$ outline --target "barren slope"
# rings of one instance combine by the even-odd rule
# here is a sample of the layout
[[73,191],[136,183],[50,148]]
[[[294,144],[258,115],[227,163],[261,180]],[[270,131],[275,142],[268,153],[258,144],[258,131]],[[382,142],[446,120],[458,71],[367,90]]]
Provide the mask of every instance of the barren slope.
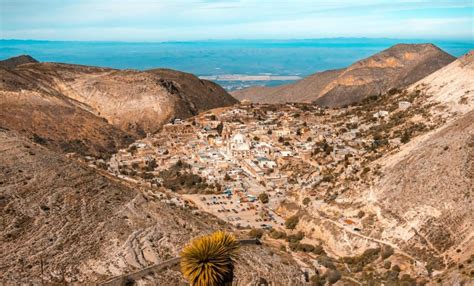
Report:
[[[41,280],[41,260],[43,264],[43,278],[48,282],[95,282],[147,266],[177,256],[182,246],[192,237],[218,229],[230,229],[226,224],[209,215],[178,206],[159,192],[129,187],[118,181],[100,173],[96,170],[72,161],[9,131],[0,131],[0,284],[17,284],[24,282],[39,284]],[[237,264],[236,277],[240,283],[247,284],[261,277],[280,285],[298,284],[301,274],[290,259],[272,253],[265,247],[253,246],[242,250],[242,257]],[[155,273],[148,277],[148,283],[167,284],[176,284],[183,281],[179,273],[173,269],[162,273]]]
[[340,69],[338,70],[330,70],[316,73],[294,83],[286,85],[273,87],[266,87],[258,86],[232,92],[233,96],[240,100],[246,99],[258,103],[274,103],[297,102],[311,102],[314,98],[318,97],[320,92],[330,83],[336,79],[344,70]]
[[317,73],[301,81],[282,87],[246,89],[232,93],[237,99],[249,99],[255,102],[271,103],[294,102],[315,102],[320,105],[333,107],[345,105],[357,102],[368,96],[386,92],[390,89],[405,87],[419,80],[455,60],[455,58],[431,44],[399,44],[363,60],[357,62],[345,69]]
[[218,85],[207,81],[202,81],[193,75],[171,70],[158,70],[144,72],[52,63],[39,63],[27,57],[22,57],[18,60],[14,58],[3,62],[9,63],[9,68],[0,68],[1,79],[0,84],[0,127],[16,130],[31,138],[35,137],[44,144],[66,152],[76,152],[81,154],[98,156],[102,153],[109,154],[131,142],[130,138],[140,136],[157,131],[162,125],[174,118],[186,118],[212,108],[231,105],[238,102]]
[[132,142],[134,136],[109,124],[103,118],[99,117],[88,111],[88,107],[59,93],[49,86],[43,86],[35,82],[30,74],[20,74],[13,70],[0,69],[1,80],[0,85],[0,128],[15,130],[41,144],[66,153],[73,152],[83,155],[92,155],[98,157],[105,157]]
[[90,107],[90,111],[106,119],[115,126],[125,131],[130,131],[138,134],[146,132],[154,132],[170,119],[177,117],[186,118],[208,109],[231,105],[237,101],[215,84],[202,82],[192,75],[176,71],[160,72],[143,72],[131,70],[118,70],[66,64],[44,63],[18,66],[17,73],[29,73],[41,83],[58,91],[62,94],[85,104]]
[[419,89],[425,92],[431,97],[431,101],[442,104],[447,107],[448,112],[463,113],[474,109],[474,51],[469,52],[450,64],[412,85],[412,89]]
[[384,175],[375,186],[374,192],[378,202],[388,217],[397,218],[395,223],[387,225],[382,236],[392,239],[405,249],[418,250],[420,256],[427,255],[430,251],[434,256],[458,257],[455,250],[462,249],[461,259],[467,259],[474,249],[474,225],[472,191],[474,187],[474,111],[471,111],[457,120],[442,128],[412,142],[404,147],[409,152],[402,152],[403,156],[397,154],[379,160]]

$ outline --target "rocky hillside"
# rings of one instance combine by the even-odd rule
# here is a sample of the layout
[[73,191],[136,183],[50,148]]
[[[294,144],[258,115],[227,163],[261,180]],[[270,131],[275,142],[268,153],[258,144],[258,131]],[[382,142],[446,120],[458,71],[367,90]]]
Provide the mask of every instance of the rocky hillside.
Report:
[[0,84],[0,127],[19,131],[31,138],[35,137],[59,150],[96,155],[102,153],[110,153],[116,151],[118,147],[130,142],[129,138],[143,136],[147,133],[154,133],[165,123],[175,118],[187,118],[207,109],[231,105],[238,102],[216,84],[198,79],[193,75],[171,70],[155,70],[148,72],[128,70],[119,70],[66,64],[48,63],[33,63],[33,59],[26,64],[19,65],[19,60],[5,60],[14,68],[0,69],[2,76]]
[[245,99],[261,103],[314,102],[323,106],[337,107],[357,102],[368,96],[384,93],[393,88],[403,88],[421,79],[455,60],[455,58],[431,44],[399,44],[363,60],[359,61],[344,69],[321,72],[312,75],[298,82],[283,86],[268,88],[264,87],[252,88],[234,92],[233,95],[240,100]]
[[110,124],[104,119],[90,112],[88,106],[63,95],[49,85],[42,85],[36,82],[35,74],[19,73],[13,70],[0,69],[0,127],[5,129],[16,130],[36,142],[55,150],[67,153],[73,152],[83,155],[89,155],[97,157],[106,157],[120,148],[129,145],[136,136],[122,130]]
[[405,247],[419,248],[421,236],[426,248],[421,251],[444,257],[447,269],[449,261],[466,261],[474,250],[474,219],[472,211],[472,191],[474,184],[474,108],[473,100],[474,86],[472,79],[474,72],[474,54],[470,52],[444,68],[428,76],[410,88],[414,89],[421,88],[427,98],[426,106],[436,106],[430,110],[434,116],[441,116],[447,122],[439,128],[419,137],[405,145],[397,153],[383,157],[377,161],[383,174],[375,184],[374,193],[383,209],[382,213],[389,214],[398,220],[396,224],[386,227],[383,236],[392,237]]
[[[452,258],[453,262],[458,258],[466,260],[474,250],[473,224],[474,218],[472,210],[472,192],[474,184],[474,111],[471,111],[457,120],[438,130],[417,139],[402,148],[400,153],[378,160],[383,167],[381,171],[385,174],[376,185],[374,193],[383,209],[382,214],[387,213],[389,217],[398,218],[391,228],[388,224],[382,236],[390,237],[404,247],[415,249],[420,245],[420,238],[425,240],[424,249],[419,250],[427,255],[431,252],[437,255]],[[457,253],[456,249],[463,249],[463,253]]]
[[[219,229],[233,230],[230,226],[210,215],[191,209],[182,201],[172,195],[134,185],[129,185],[100,171],[81,164],[49,150],[11,131],[0,130],[0,212],[0,284],[41,284],[41,277],[48,283],[90,283],[102,281],[115,276],[146,267],[177,256],[183,245],[193,237]],[[302,274],[290,257],[274,253],[264,246],[244,246],[236,270],[236,279],[243,285],[254,283],[261,277],[280,285],[295,285],[301,283]],[[160,273],[150,273],[144,278],[147,283],[174,285],[185,282],[177,269],[170,269]]]
[[[403,272],[427,279],[432,282],[441,281],[443,285],[462,284],[472,282],[474,239],[474,230],[472,210],[472,191],[474,183],[474,120],[472,72],[472,52],[407,88],[367,100],[358,105],[328,111],[337,114],[323,120],[333,123],[335,128],[357,117],[363,139],[370,144],[362,154],[360,173],[354,178],[343,178],[340,171],[331,173],[337,177],[334,183],[321,189],[330,194],[322,197],[331,203],[320,203],[311,207],[301,205],[302,210],[307,211],[301,230],[311,232],[314,239],[325,241],[326,250],[340,256],[362,253],[360,257],[365,256],[370,249],[382,245],[392,247],[400,257],[390,259],[390,263],[398,263]],[[371,279],[387,281],[389,272],[378,271]],[[382,110],[389,110],[383,120],[374,119],[373,115]],[[366,280],[364,274],[356,279]],[[350,220],[340,220],[341,216]],[[405,110],[402,104],[408,104]]]

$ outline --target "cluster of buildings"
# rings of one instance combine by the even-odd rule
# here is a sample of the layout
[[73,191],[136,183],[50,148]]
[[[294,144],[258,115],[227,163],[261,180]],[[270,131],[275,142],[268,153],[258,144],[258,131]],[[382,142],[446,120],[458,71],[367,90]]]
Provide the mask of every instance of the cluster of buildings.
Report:
[[[337,111],[330,111],[288,104],[277,107],[269,105],[241,105],[237,107],[210,111],[188,120],[176,120],[163,126],[162,131],[138,141],[113,156],[108,163],[109,170],[124,179],[141,181],[157,188],[163,182],[160,173],[181,161],[190,165],[190,172],[203,178],[208,184],[222,186],[220,190],[206,194],[188,194],[187,198],[192,200],[207,211],[215,212],[214,205],[201,204],[203,197],[220,194],[238,204],[249,204],[258,206],[254,219],[235,220],[240,214],[234,211],[217,213],[224,218],[242,226],[254,226],[262,216],[269,220],[265,224],[282,224],[281,220],[275,212],[281,201],[289,196],[296,195],[295,200],[302,200],[307,197],[317,199],[320,192],[328,192],[343,184],[344,178],[348,179],[361,169],[359,158],[367,141],[357,136],[363,126],[358,126],[358,118],[354,117],[346,124],[336,126],[334,122],[324,120],[324,113]],[[269,203],[260,203],[258,197],[264,193],[269,197]],[[222,210],[226,205],[215,202]],[[249,208],[243,205],[235,210]]]

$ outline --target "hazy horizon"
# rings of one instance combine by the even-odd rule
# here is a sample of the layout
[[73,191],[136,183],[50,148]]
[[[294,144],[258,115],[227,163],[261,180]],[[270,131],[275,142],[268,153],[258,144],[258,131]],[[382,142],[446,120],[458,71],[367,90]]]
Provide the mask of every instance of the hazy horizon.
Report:
[[137,43],[144,44],[151,43],[149,44],[166,43],[184,43],[217,42],[285,42],[292,41],[296,42],[321,41],[358,41],[362,40],[367,41],[399,41],[402,45],[406,40],[408,44],[414,42],[421,43],[446,42],[453,42],[470,43],[474,44],[474,37],[446,39],[438,38],[407,38],[385,37],[322,37],[318,38],[244,38],[236,38],[222,39],[214,38],[194,40],[193,39],[173,40],[151,40],[147,41],[133,40],[66,40],[44,39],[38,39],[0,38],[0,41],[47,42],[78,42],[111,43]]
[[[346,67],[358,60],[365,58],[398,43],[423,43],[428,42],[423,40],[377,39],[359,38],[335,38],[331,39],[281,40],[220,40],[173,42],[113,42],[91,41],[47,41],[25,40],[0,40],[0,59],[26,54],[30,55],[40,61],[87,65],[123,69],[132,69],[143,70],[155,68],[169,68],[191,73],[206,79],[213,79],[228,90],[258,85],[272,86],[290,83],[315,72]],[[457,57],[474,48],[474,42],[468,41],[431,40],[431,42],[447,52]]]

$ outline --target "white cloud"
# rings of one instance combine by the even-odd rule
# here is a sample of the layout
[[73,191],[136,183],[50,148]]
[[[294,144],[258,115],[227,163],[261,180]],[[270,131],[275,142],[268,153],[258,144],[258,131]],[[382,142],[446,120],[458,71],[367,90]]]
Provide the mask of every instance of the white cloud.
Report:
[[[463,37],[472,37],[472,20],[462,15],[443,14],[444,9],[470,10],[472,15],[473,4],[471,0],[448,1],[442,0],[361,0],[357,1],[347,0],[284,0],[155,0],[84,0],[76,1],[42,0],[31,1],[19,0],[0,0],[1,38],[65,39],[76,40],[174,40],[224,38],[299,38],[353,36],[382,37]],[[427,11],[432,11],[436,10],[437,15],[426,15]]]

